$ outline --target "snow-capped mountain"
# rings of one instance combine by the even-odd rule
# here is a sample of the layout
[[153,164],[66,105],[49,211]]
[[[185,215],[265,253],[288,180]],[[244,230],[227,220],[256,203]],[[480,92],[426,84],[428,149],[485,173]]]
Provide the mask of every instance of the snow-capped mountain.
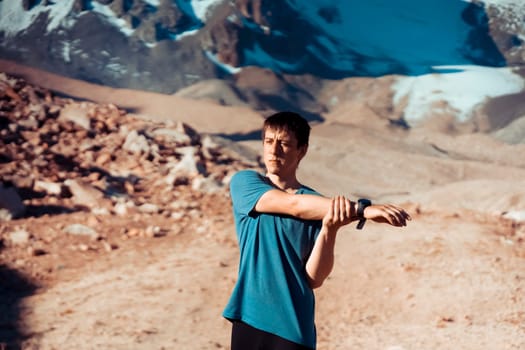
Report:
[[315,104],[315,94],[323,79],[340,79],[355,76],[376,77],[393,74],[402,76],[394,87],[396,99],[412,96],[407,114],[417,118],[425,99],[414,95],[421,94],[425,86],[458,86],[454,81],[477,77],[475,93],[452,106],[459,110],[471,108],[481,98],[523,91],[523,79],[516,74],[515,67],[523,67],[525,60],[525,2],[518,0],[489,0],[485,1],[441,0],[358,1],[314,0],[307,1],[213,0],[0,0],[0,57],[75,78],[110,86],[173,93],[200,81],[217,78],[229,81],[240,95],[247,95],[239,86],[237,76],[249,66],[261,67],[275,74],[279,87],[267,93],[266,101],[279,98],[281,105]]

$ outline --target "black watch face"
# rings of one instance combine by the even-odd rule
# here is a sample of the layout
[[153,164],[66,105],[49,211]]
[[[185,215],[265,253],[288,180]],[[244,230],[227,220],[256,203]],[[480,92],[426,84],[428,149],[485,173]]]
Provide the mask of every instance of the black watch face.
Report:
[[358,203],[364,207],[369,206],[371,205],[371,201],[368,199],[360,199],[359,198]]

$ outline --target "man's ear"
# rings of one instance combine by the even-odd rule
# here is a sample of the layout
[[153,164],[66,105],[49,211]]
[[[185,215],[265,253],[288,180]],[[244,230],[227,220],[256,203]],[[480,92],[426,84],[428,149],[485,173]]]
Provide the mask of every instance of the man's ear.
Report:
[[308,148],[308,144],[306,144],[300,147],[300,149],[299,160],[303,160],[301,159],[306,155]]

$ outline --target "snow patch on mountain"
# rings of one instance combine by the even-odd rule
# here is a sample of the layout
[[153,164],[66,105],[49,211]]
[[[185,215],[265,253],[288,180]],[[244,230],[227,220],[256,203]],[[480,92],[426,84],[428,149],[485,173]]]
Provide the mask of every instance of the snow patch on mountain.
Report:
[[511,67],[497,68],[477,66],[446,66],[434,68],[448,71],[457,70],[457,72],[442,74],[430,74],[406,77],[400,77],[393,86],[394,92],[394,104],[400,103],[404,99],[408,99],[403,118],[412,126],[430,114],[437,114],[451,111],[439,111],[438,102],[445,101],[456,113],[457,120],[462,121],[468,120],[477,106],[490,98],[519,92],[525,89],[525,82],[523,78],[514,72]]
[[48,32],[53,30],[60,26],[62,22],[71,11],[74,1],[75,0],[61,0],[58,4],[46,5],[41,4],[34,7],[27,11],[24,10],[22,1],[18,0],[4,0],[0,2],[0,31],[4,32],[6,36],[13,36],[20,32],[29,28],[40,15],[47,12],[49,21],[47,27]]
[[242,68],[234,67],[228,64],[226,64],[222,62],[218,59],[216,55],[209,51],[204,51],[205,56],[219,68],[224,72],[228,73],[229,74],[237,74],[241,72]]
[[178,6],[179,5],[184,2],[189,2],[189,5],[196,16],[198,18],[203,22],[206,22],[209,12],[217,5],[223,2],[225,0],[193,0],[191,1],[177,1]]
[[159,6],[160,2],[160,0],[143,0],[144,2],[145,3],[150,5],[154,7],[155,7]]

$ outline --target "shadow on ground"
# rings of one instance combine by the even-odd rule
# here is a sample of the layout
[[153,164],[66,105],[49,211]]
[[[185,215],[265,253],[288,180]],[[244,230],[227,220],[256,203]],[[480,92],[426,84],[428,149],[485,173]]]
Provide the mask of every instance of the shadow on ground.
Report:
[[3,245],[0,240],[0,350],[22,350],[24,347],[24,341],[27,337],[22,325],[22,321],[23,299],[35,292],[37,286],[33,283],[25,276],[16,270],[8,266],[1,260]]

